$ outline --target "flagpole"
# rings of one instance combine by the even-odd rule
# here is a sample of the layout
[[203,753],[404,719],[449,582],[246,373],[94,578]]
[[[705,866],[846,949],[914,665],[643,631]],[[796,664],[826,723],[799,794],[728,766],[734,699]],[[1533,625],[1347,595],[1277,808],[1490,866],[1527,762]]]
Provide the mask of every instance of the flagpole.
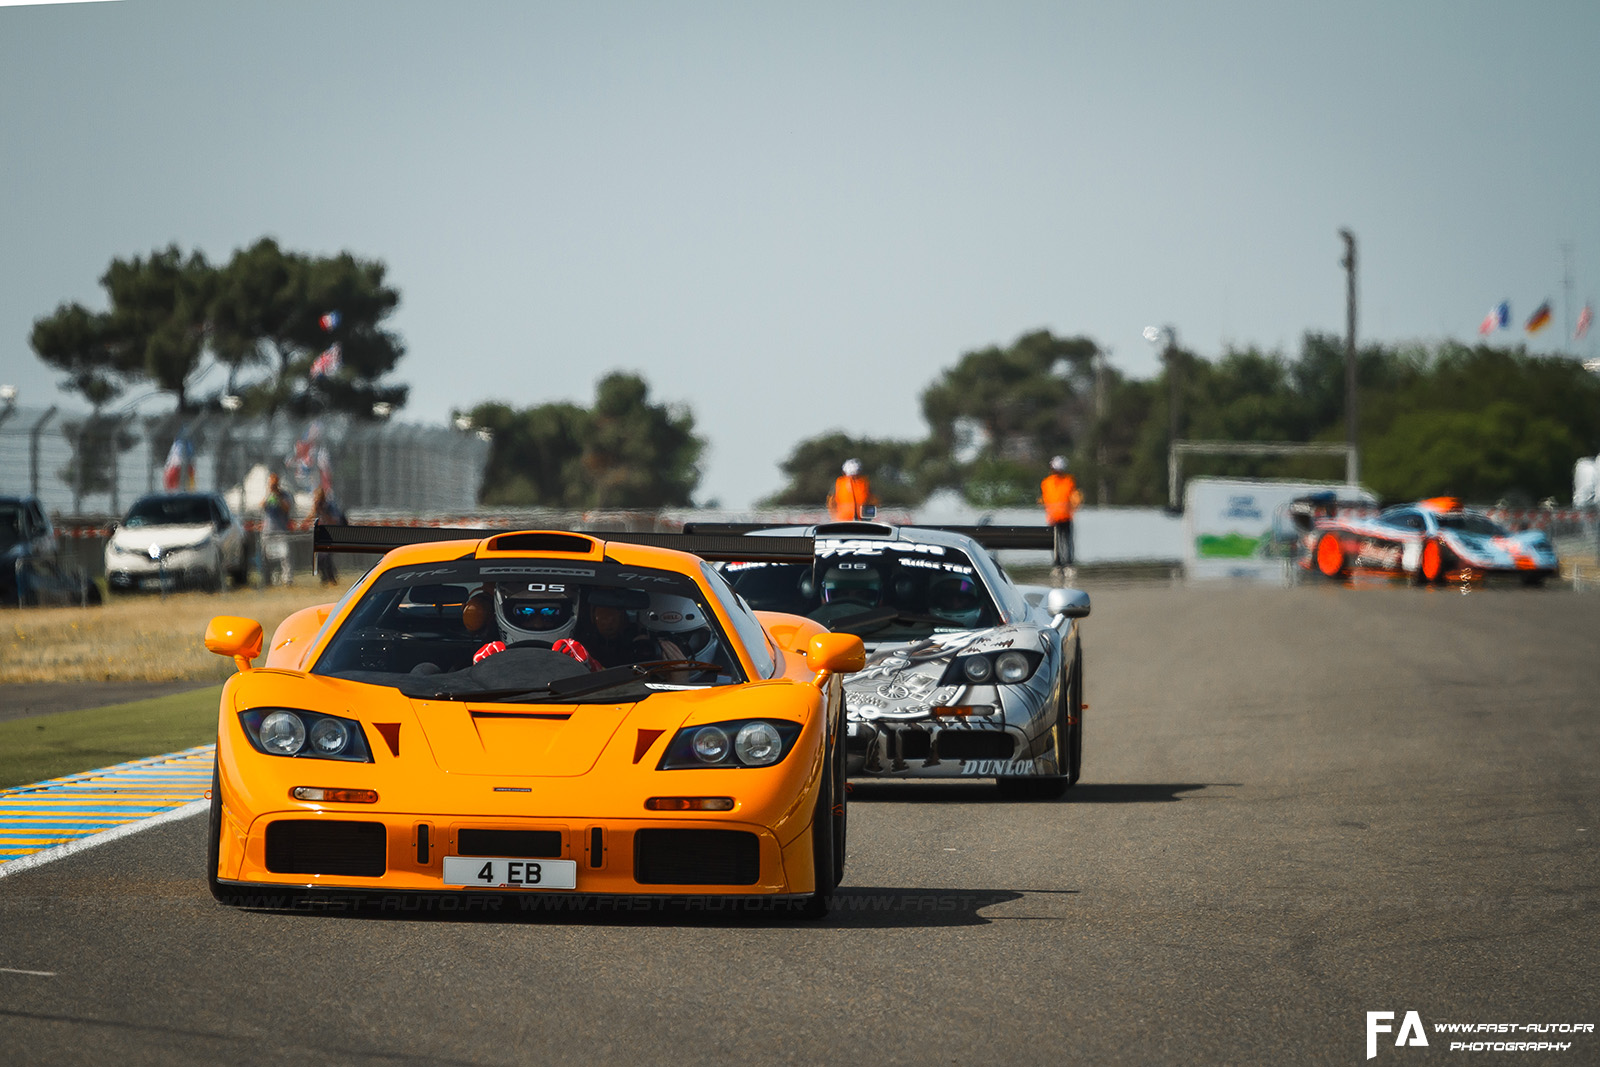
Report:
[[1561,247],[1563,252],[1563,304],[1564,318],[1563,351],[1570,356],[1572,352],[1573,331],[1571,314],[1572,292],[1572,272],[1571,268],[1572,248],[1571,242],[1563,242]]

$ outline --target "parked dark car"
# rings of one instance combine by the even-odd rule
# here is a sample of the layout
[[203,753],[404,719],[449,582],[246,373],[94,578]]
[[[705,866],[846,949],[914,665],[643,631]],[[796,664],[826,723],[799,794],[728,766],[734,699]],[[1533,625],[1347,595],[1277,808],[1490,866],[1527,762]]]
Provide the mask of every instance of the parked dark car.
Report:
[[0,496],[0,603],[9,606],[29,606],[43,604],[98,604],[102,600],[99,588],[81,568],[64,565],[57,535],[41,503],[32,496]]

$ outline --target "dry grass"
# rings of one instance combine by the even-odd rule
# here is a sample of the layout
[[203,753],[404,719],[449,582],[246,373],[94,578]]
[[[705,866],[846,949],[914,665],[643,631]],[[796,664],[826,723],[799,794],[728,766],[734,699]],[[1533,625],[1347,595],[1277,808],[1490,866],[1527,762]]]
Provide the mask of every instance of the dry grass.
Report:
[[305,583],[297,587],[231,590],[218,594],[187,592],[162,597],[154,595],[112,597],[104,606],[15,609],[0,613],[0,684],[19,682],[56,682],[222,680],[234,671],[233,663],[207,651],[202,641],[206,624],[214,615],[238,615],[260,621],[269,639],[280,620],[300,608],[336,599],[343,589]]

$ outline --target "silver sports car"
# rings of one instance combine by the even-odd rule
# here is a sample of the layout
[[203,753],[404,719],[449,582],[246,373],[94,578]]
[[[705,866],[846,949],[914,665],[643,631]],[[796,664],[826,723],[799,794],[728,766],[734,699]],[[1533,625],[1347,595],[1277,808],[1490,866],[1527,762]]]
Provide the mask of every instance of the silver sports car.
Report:
[[975,536],[936,527],[897,527],[875,523],[849,522],[746,531],[753,535],[815,537],[813,562],[734,562],[721,565],[726,578],[752,608],[807,616],[831,629],[861,635],[868,653],[866,668],[844,680],[848,718],[848,773],[854,777],[909,778],[995,778],[1006,797],[1057,797],[1078,780],[1081,768],[1083,727],[1083,659],[1079,620],[1090,612],[1089,595],[1077,589],[1015,586],[979,541],[986,528],[970,528]]

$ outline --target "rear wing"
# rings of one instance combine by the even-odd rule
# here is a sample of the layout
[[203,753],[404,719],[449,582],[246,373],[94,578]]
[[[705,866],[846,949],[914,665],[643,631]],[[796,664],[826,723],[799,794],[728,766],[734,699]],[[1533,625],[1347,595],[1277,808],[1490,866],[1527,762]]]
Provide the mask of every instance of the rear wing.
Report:
[[[692,532],[672,533],[576,530],[572,532],[602,541],[672,549],[691,553],[711,561],[772,562],[812,562],[814,555],[814,538],[808,535],[749,538],[737,534]],[[403,546],[461,540],[475,541],[514,532],[511,528],[476,528],[327,525],[318,524],[313,529],[313,548],[316,553],[335,552],[382,554]]]
[[[916,524],[913,529],[942,531],[967,536],[989,550],[1012,549],[1032,549],[1050,551],[1054,548],[1054,529],[1048,526],[988,525],[932,525]],[[758,531],[772,529],[775,524],[704,522],[685,523],[684,535],[709,535],[738,537]],[[840,522],[814,526],[817,537],[882,536],[893,528],[880,523],[860,522]],[[762,537],[749,540],[782,540],[778,538]]]

